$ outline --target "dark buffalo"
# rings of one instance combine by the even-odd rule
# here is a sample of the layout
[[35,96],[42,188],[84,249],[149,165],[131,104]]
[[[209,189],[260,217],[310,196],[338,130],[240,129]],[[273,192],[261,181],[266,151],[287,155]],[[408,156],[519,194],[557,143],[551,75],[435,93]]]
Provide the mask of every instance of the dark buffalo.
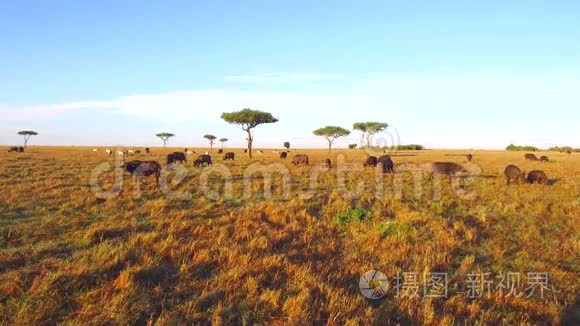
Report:
[[20,148],[18,147],[10,147],[8,150],[8,152],[20,152]]
[[223,149],[219,149],[218,152],[218,154],[222,154],[223,153]]
[[158,162],[154,161],[146,161],[134,160],[136,161],[131,161],[124,164],[123,167],[126,171],[132,174],[136,177],[145,176],[150,176],[154,175],[156,177],[156,181],[159,182],[159,179],[161,171],[161,166]]
[[194,162],[194,166],[197,167],[207,165],[212,165],[212,160],[210,155],[208,155],[202,154],[204,155],[200,155]]
[[546,162],[550,161],[549,160],[548,156],[544,156],[546,155],[540,157],[540,161]]
[[546,175],[543,171],[539,170],[534,170],[530,172],[529,172],[527,176],[527,179],[529,183],[535,183],[548,185],[549,181]]
[[467,172],[467,170],[462,166],[458,164],[451,162],[435,162],[431,164],[431,171],[435,174],[453,176],[458,173],[463,172]]
[[151,154],[151,152],[150,148],[145,148],[145,153],[147,154]]
[[300,164],[309,165],[309,157],[306,155],[300,154],[295,156],[291,164],[298,165]]
[[375,167],[378,163],[378,159],[374,156],[369,156],[365,162],[363,164],[364,167],[371,166],[371,167]]
[[325,162],[325,164],[326,168],[331,169],[332,167],[332,163],[330,159],[326,159]]
[[247,153],[249,151],[246,149],[244,149],[244,153]]
[[281,152],[279,156],[280,156],[280,159],[286,159],[288,155],[288,153],[284,151],[285,152]]
[[187,162],[187,160],[185,154],[180,152],[173,152],[175,153],[168,154],[167,157],[167,165],[170,165],[174,163],[181,162],[179,163]]
[[524,182],[526,181],[525,176],[525,172],[523,172],[516,166],[512,164],[509,164],[504,170],[504,174],[506,178],[506,184],[508,185],[510,184],[512,180],[514,180],[518,182]]
[[473,157],[473,155],[471,154],[467,154],[466,157],[468,161],[472,161]]
[[225,154],[223,159],[226,160],[231,160],[233,161],[235,157],[235,153],[231,152],[229,152]]
[[531,153],[528,153],[524,155],[525,159],[528,160],[532,160],[537,161],[538,159],[536,155]]
[[390,156],[388,155],[384,155],[378,158],[378,163],[380,163],[384,173],[394,172],[393,169],[394,164]]

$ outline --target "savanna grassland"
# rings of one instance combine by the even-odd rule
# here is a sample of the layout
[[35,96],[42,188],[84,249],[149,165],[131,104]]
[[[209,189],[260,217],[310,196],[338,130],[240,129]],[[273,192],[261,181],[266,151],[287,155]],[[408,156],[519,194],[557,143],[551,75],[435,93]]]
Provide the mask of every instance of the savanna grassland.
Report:
[[[440,196],[434,196],[431,178],[424,179],[418,194],[411,173],[399,178],[400,192],[393,191],[393,174],[380,175],[385,192],[376,196],[377,173],[371,168],[346,174],[346,193],[337,187],[336,167],[320,171],[316,188],[310,189],[308,179],[315,165],[329,157],[326,150],[294,150],[285,162],[269,149],[250,160],[238,149],[234,162],[225,162],[214,154],[214,163],[224,164],[231,173],[231,197],[207,198],[208,190],[223,192],[227,189],[218,173],[209,176],[206,189],[200,185],[203,168],[194,168],[190,159],[180,182],[171,182],[174,171],[164,171],[171,191],[191,194],[185,198],[164,195],[151,177],[141,180],[141,197],[134,196],[134,180],[125,173],[119,195],[100,199],[90,187],[91,174],[100,164],[109,163],[97,182],[105,189],[114,188],[116,159],[88,148],[31,147],[26,153],[7,153],[5,148],[0,148],[0,324],[186,324],[251,324],[256,323],[279,324],[474,324],[480,322],[495,324],[567,324],[578,307],[580,260],[580,154],[547,153],[551,162],[524,161],[523,152],[473,151],[475,163],[482,172],[464,185],[469,198],[458,195],[448,180],[443,179]],[[390,279],[403,272],[448,273],[448,298],[425,298],[422,286],[418,296],[396,294],[392,287],[382,300],[367,300],[358,289],[361,275],[372,268],[383,272]],[[510,272],[522,274],[518,290],[525,293],[528,272],[545,272],[549,277],[549,288],[543,296],[506,296],[493,289],[480,297],[468,298],[466,282],[470,273],[489,273],[492,277]],[[283,177],[274,175],[271,198],[263,198],[263,176],[256,174],[244,179],[244,171],[254,162],[283,164],[290,170],[290,196],[283,196]],[[506,186],[502,169],[511,162],[526,170],[543,169],[554,183],[550,186],[525,184]],[[396,153],[413,156],[393,156],[396,171],[404,163],[422,163],[438,161],[467,162],[464,156],[445,156],[468,152],[434,150]],[[360,166],[367,155],[364,150],[335,150],[330,156],[335,166],[339,156]],[[312,164],[308,167],[294,167],[289,162],[296,153],[309,154]],[[154,148],[152,158],[163,162],[164,149]],[[364,187],[355,192],[360,181]]]

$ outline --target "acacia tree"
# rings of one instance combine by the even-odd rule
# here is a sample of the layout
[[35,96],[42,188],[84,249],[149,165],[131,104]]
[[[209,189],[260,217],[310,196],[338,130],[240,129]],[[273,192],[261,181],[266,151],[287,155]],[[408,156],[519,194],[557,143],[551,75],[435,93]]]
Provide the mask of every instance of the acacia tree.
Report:
[[337,138],[349,135],[350,131],[344,128],[336,126],[325,126],[327,127],[320,128],[313,131],[314,136],[315,135],[324,137],[327,140],[329,144],[329,153],[331,152],[331,148],[334,141]]
[[253,138],[252,129],[261,124],[274,123],[278,121],[278,118],[273,117],[271,113],[246,108],[240,111],[225,113],[227,112],[222,113],[221,118],[228,123],[240,125],[247,134],[247,138],[248,154],[251,159],[252,157],[252,148]]
[[366,139],[366,145],[370,147],[371,145],[372,138],[375,134],[380,132],[384,130],[388,127],[388,123],[376,122],[358,122],[353,124],[353,129],[361,131],[363,139]]
[[169,139],[170,138],[175,136],[174,134],[165,132],[161,132],[163,133],[159,133],[155,135],[160,138],[163,142],[164,147],[166,147],[166,144]]
[[290,148],[290,142],[286,141],[283,143],[283,145],[288,151]]
[[31,136],[39,135],[38,134],[38,133],[34,131],[28,130],[18,131],[18,135],[20,135],[24,136],[24,147],[26,147],[29,140]]
[[221,149],[222,147],[222,151],[224,147],[224,143],[228,141],[230,139],[226,138],[220,138],[219,141],[220,141],[222,145]]
[[210,151],[214,150],[213,149],[213,147],[214,141],[217,137],[211,134],[208,134],[204,135],[204,138],[208,139],[210,143]]

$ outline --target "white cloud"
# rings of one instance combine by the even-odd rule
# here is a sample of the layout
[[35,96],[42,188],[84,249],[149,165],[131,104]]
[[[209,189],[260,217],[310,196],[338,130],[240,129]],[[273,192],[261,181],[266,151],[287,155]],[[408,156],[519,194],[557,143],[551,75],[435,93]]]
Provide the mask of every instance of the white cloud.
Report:
[[234,75],[226,76],[224,79],[229,82],[239,82],[247,83],[268,84],[293,83],[328,81],[339,78],[339,75],[319,73],[279,73],[277,74],[267,74],[245,75]]

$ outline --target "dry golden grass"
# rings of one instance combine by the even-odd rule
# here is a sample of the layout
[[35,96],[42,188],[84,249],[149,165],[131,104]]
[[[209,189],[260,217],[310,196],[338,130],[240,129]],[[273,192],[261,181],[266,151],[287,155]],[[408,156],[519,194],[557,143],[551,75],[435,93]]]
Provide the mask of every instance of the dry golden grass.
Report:
[[[133,181],[127,174],[120,196],[106,200],[97,198],[88,186],[92,169],[114,159],[86,148],[62,148],[34,147],[24,154],[6,153],[5,147],[0,150],[0,324],[79,323],[88,324],[181,323],[357,324],[384,323],[458,324],[477,322],[516,324],[560,323],[564,314],[578,308],[580,261],[580,155],[549,153],[551,163],[525,161],[522,153],[475,151],[474,163],[481,167],[482,175],[465,188],[477,195],[473,200],[461,199],[444,180],[440,200],[434,200],[428,180],[422,196],[416,199],[411,175],[403,178],[401,199],[391,189],[393,175],[384,175],[386,194],[378,198],[374,195],[375,175],[372,169],[348,174],[349,187],[363,180],[365,189],[357,198],[348,198],[336,189],[335,168],[320,175],[317,191],[309,198],[298,196],[308,189],[309,167],[293,167],[290,163],[292,196],[281,197],[281,178],[274,177],[272,198],[265,199],[255,190],[249,199],[243,199],[243,170],[252,163],[238,149],[236,161],[225,163],[232,171],[234,197],[211,200],[202,195],[199,178],[203,170],[187,165],[188,176],[172,190],[192,192],[190,200],[169,199],[157,188],[153,179],[143,180],[140,199],[133,196]],[[373,268],[383,271],[390,279],[400,272],[447,272],[449,276],[449,298],[443,299],[397,297],[391,290],[383,300],[369,301],[362,296],[357,285],[360,275]],[[488,297],[469,299],[465,294],[465,278],[470,272],[518,272],[524,274],[533,271],[548,272],[552,288],[545,298],[505,298],[494,293]],[[526,185],[506,186],[502,173],[506,164],[514,163],[528,171],[539,168],[558,181],[552,186]],[[432,151],[408,152],[417,156],[394,157],[395,164],[446,161],[466,163],[463,157],[445,157],[462,151]],[[354,206],[366,213],[364,220],[338,224],[336,215]],[[360,150],[337,150],[332,153],[333,163],[337,154],[343,154],[348,162],[362,162],[366,154]],[[315,164],[328,157],[326,150],[299,150],[289,154],[306,153]],[[272,150],[264,150],[264,155],[256,154],[253,162],[281,163]],[[102,175],[103,188],[114,184],[113,171]],[[264,180],[255,174],[250,188],[258,191]],[[212,177],[214,188],[221,189],[219,176]]]

